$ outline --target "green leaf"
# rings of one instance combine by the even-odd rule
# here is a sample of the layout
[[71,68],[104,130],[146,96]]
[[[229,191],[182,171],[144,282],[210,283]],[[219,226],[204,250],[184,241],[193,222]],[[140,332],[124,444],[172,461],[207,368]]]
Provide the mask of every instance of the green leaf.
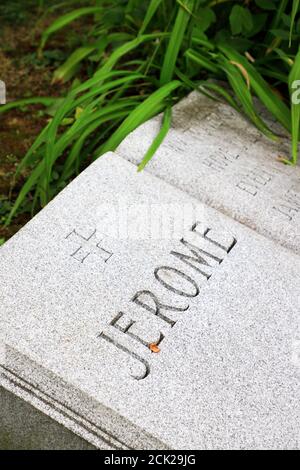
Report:
[[117,48],[111,55],[105,63],[94,75],[95,79],[96,78],[104,73],[111,71],[119,59],[131,51],[139,46],[144,42],[153,41],[160,37],[165,37],[169,34],[159,33],[161,34],[153,34],[141,35]]
[[257,14],[253,16],[253,27],[249,33],[247,35],[248,38],[250,38],[256,35],[265,28],[265,25],[268,19],[268,13],[260,13],[262,14]]
[[253,22],[252,15],[248,8],[243,7],[239,5],[234,5],[234,6],[231,11],[229,19],[232,33],[234,35],[240,34],[244,32],[249,32],[252,30],[253,26]]
[[[128,115],[133,105],[132,103],[128,102],[127,104],[116,106],[109,106],[104,109],[101,114],[98,114],[98,116],[94,116],[94,120],[90,123],[75,142],[72,148],[64,165],[63,172],[61,176],[60,180],[63,181],[70,177],[72,173],[72,168],[74,168],[74,162],[79,159],[81,150],[87,138],[94,132],[103,124],[110,120],[114,120],[125,117]],[[123,109],[127,107],[129,109]]]
[[185,52],[185,56],[193,61],[199,65],[203,68],[217,75],[219,74],[219,69],[214,60],[210,60],[210,58],[205,57],[205,55],[195,51],[191,49],[189,49]]
[[196,21],[197,27],[203,32],[207,30],[216,20],[216,16],[214,12],[211,8],[205,7],[204,8],[200,8],[197,12],[197,16]]
[[96,158],[101,155],[109,151],[114,151],[126,136],[147,120],[159,113],[165,106],[165,99],[176,89],[181,86],[181,82],[175,80],[163,86],[151,95],[142,103],[134,109],[121,125],[109,139],[106,143],[96,150],[95,155]]
[[162,125],[160,130],[145,155],[142,161],[139,165],[138,167],[138,171],[142,171],[154,155],[157,150],[165,138],[170,128],[171,122],[172,113],[171,108],[172,107],[168,106],[164,113]]
[[63,28],[70,23],[83,16],[91,14],[98,13],[103,10],[99,7],[86,7],[84,8],[76,9],[66,14],[61,16],[56,20],[43,32],[41,42],[39,49],[40,53],[43,50],[47,41],[52,34]]
[[251,120],[259,130],[269,137],[275,140],[276,137],[263,121],[258,114],[255,109],[250,91],[246,84],[244,75],[242,76],[241,70],[231,63],[225,59],[220,58],[225,72],[226,72],[228,80],[231,86],[240,102],[245,113]]
[[107,44],[107,38],[102,38],[99,42],[94,44],[78,48],[70,55],[66,62],[59,67],[55,72],[53,76],[53,83],[60,82],[64,83],[74,76],[74,72],[79,64],[96,50],[100,53],[104,53],[103,52]]
[[291,17],[291,23],[289,39],[289,44],[291,47],[292,39],[292,35],[295,21],[297,13],[298,13],[299,9],[300,0],[293,0],[293,3]]
[[293,39],[293,35],[291,35],[288,31],[281,29],[272,29],[268,31],[277,38],[279,38],[283,40],[291,40]]
[[272,0],[255,0],[256,5],[265,10],[272,11],[270,10],[275,10],[278,8]]
[[22,160],[19,164],[16,171],[16,177],[18,177],[23,169],[27,166],[30,166],[36,159],[36,155],[38,150],[47,139],[48,129],[50,125],[50,123],[48,123],[42,130]]
[[[190,80],[187,76],[183,74],[176,68],[176,73],[178,76],[188,88],[193,89],[202,94],[216,101],[220,101],[221,100],[214,95],[216,94],[220,94],[232,107],[238,111],[240,111],[235,101],[229,93],[221,86],[215,83],[208,81],[200,81],[196,83]],[[208,93],[205,89],[212,90],[215,94]]]
[[219,49],[227,56],[229,60],[234,61],[242,65],[248,73],[251,86],[256,94],[271,113],[287,130],[291,131],[291,122],[289,109],[285,104],[271,89],[269,85],[255,68],[241,55],[225,44],[220,44]]
[[151,2],[148,8],[141,27],[139,33],[139,35],[142,35],[148,26],[153,17],[156,12],[162,1],[163,0],[151,0]]
[[292,21],[291,15],[283,14],[282,14],[281,18],[284,25],[288,27],[290,30],[291,24],[291,19]]
[[[295,102],[297,101],[293,95],[297,86],[296,81],[300,81],[300,47],[296,56],[294,64],[290,72],[289,77],[289,87],[291,98],[291,109],[292,131],[292,161],[295,165],[297,163],[298,155],[298,147],[300,123],[300,103]],[[299,88],[299,82],[298,85]]]
[[10,213],[8,217],[5,225],[8,226],[11,222],[12,219],[20,206],[24,200],[29,191],[31,191],[38,179],[43,173],[45,170],[45,162],[40,162],[33,171],[30,176],[25,183],[22,188]]
[[168,83],[172,79],[178,55],[184,37],[185,31],[188,25],[190,18],[195,2],[195,0],[184,0],[180,5],[168,45],[161,70],[160,81],[160,85],[164,85]]
[[4,113],[12,109],[17,108],[21,108],[30,105],[37,104],[41,104],[47,107],[53,104],[56,100],[56,98],[48,97],[31,97],[33,98],[28,98],[14,101],[1,106],[0,109],[0,114]]

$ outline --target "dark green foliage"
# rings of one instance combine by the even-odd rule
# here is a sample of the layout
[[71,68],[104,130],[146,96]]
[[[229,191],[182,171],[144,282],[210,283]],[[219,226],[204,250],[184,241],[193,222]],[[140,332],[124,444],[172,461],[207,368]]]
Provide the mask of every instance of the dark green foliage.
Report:
[[[299,0],[264,0],[242,1],[210,0],[128,0],[96,0],[64,3],[64,13],[43,32],[39,52],[40,58],[45,52],[49,39],[62,29],[67,35],[74,21],[90,21],[89,34],[83,37],[80,45],[56,71],[53,78],[56,83],[70,82],[69,92],[52,106],[53,118],[42,132],[20,165],[18,172],[28,166],[32,171],[11,212],[12,218],[30,191],[37,207],[43,206],[88,162],[109,150],[114,150],[126,135],[147,119],[164,110],[164,117],[162,129],[143,160],[140,169],[148,162],[167,132],[170,124],[172,105],[191,90],[195,89],[226,101],[243,113],[263,132],[271,138],[277,138],[263,121],[254,107],[253,95],[257,96],[273,115],[292,136],[292,155],[288,163],[296,163],[300,121],[299,106],[290,102],[294,81],[300,78],[298,45],[300,38]],[[209,79],[219,79],[228,82],[230,92]],[[80,82],[82,75],[89,77]]]

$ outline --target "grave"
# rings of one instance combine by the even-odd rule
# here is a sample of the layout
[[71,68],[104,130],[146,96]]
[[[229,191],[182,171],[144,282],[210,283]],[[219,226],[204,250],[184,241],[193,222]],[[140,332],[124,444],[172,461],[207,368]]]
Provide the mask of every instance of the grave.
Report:
[[[283,134],[280,144],[274,143],[265,137],[251,124],[228,105],[213,101],[195,91],[174,108],[172,127],[163,143],[145,169],[167,182],[187,192],[198,199],[267,237],[300,254],[300,168],[285,165],[277,159],[283,156],[287,158],[289,154],[289,142]],[[126,138],[116,151],[134,164],[139,164],[159,130],[162,118],[157,117],[142,125]],[[276,126],[276,131],[280,133],[281,129]],[[269,121],[271,127],[275,124]]]
[[26,226],[0,249],[0,320],[0,385],[73,432],[95,447],[107,449],[300,449],[300,403],[299,396],[300,357],[299,348],[299,281],[300,259],[297,255],[146,172],[137,173],[135,166],[115,154],[110,153],[101,157],[78,177]]

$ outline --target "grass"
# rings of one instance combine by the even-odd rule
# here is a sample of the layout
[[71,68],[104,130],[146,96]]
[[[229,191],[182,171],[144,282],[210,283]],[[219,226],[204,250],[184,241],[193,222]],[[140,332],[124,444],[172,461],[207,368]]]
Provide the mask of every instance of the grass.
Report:
[[[59,98],[28,98],[28,102],[38,102],[52,109],[52,117],[25,156],[17,170],[17,175],[30,172],[6,220],[8,225],[30,194],[32,212],[43,206],[91,161],[109,150],[114,150],[125,137],[139,125],[160,112],[164,113],[162,128],[144,157],[139,170],[145,167],[168,132],[171,120],[172,105],[193,89],[227,102],[242,113],[270,139],[278,139],[259,115],[255,107],[253,98],[254,94],[291,136],[291,158],[284,163],[297,164],[300,120],[299,105],[292,103],[293,83],[300,78],[300,56],[299,47],[300,33],[299,0],[264,0],[242,1],[210,0],[129,0],[109,0],[63,2],[63,13],[43,31],[38,52],[40,58],[47,52],[47,46],[52,37],[60,33],[67,35],[75,21],[89,21],[88,33],[83,36],[79,44],[53,74],[53,81],[58,87],[65,83],[69,84],[69,91]],[[16,106],[24,106],[24,99],[1,107],[1,114]],[[229,88],[221,86],[211,80],[227,81]],[[59,11],[59,5],[49,7],[48,12]]]

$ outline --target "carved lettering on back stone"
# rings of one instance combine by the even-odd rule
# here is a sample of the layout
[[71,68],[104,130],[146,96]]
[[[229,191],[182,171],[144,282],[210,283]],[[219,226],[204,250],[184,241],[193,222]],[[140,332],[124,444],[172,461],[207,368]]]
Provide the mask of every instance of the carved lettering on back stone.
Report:
[[261,188],[266,186],[268,183],[272,181],[274,175],[267,171],[260,169],[253,170],[246,174],[242,179],[236,186],[243,191],[244,191],[253,196],[256,196],[258,192]]
[[295,216],[300,213],[300,181],[298,186],[295,185],[288,189],[287,191],[277,204],[273,208],[276,212],[281,214],[287,221],[292,221]]
[[202,161],[203,165],[207,166],[217,171],[218,172],[225,170],[229,165],[239,159],[240,154],[234,154],[226,153],[222,151],[217,152],[219,153],[211,154]]

